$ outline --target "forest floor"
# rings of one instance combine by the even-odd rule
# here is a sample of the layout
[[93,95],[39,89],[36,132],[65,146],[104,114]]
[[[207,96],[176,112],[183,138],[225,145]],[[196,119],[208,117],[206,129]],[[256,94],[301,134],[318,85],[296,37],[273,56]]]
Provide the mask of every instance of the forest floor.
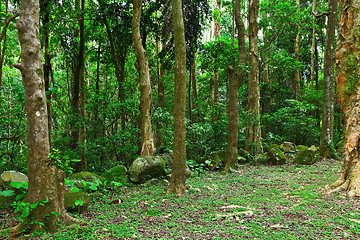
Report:
[[[349,199],[344,193],[336,193],[332,195],[326,195],[326,185],[330,184],[336,180],[339,174],[340,162],[333,160],[323,160],[311,166],[302,166],[290,164],[281,166],[241,166],[237,172],[223,176],[218,172],[204,172],[187,180],[188,190],[181,199],[172,195],[166,196],[167,182],[162,182],[158,185],[150,186],[141,185],[136,187],[118,188],[117,192],[107,193],[104,198],[93,201],[87,212],[74,215],[85,223],[60,230],[53,234],[30,236],[24,236],[23,239],[360,239],[360,201],[356,199]],[[13,212],[0,212],[0,228],[7,228],[16,224],[16,220],[12,220]],[[121,199],[123,203],[108,204],[115,199]],[[3,232],[1,237],[5,238],[6,232]]]

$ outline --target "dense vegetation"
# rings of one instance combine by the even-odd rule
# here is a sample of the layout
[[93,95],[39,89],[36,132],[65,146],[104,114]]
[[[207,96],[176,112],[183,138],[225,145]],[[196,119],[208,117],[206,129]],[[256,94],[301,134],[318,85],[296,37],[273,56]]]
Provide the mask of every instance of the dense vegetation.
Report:
[[[41,41],[44,47],[45,35],[44,15],[48,14],[49,50],[51,61],[50,81],[47,93],[50,106],[51,132],[51,148],[61,151],[62,161],[81,158],[82,153],[87,160],[89,170],[100,173],[115,165],[122,164],[129,166],[140,153],[140,102],[139,79],[136,69],[136,59],[131,46],[131,13],[132,5],[128,2],[86,1],[83,11],[85,21],[84,36],[85,43],[84,48],[85,102],[83,107],[85,114],[78,115],[72,106],[74,70],[79,52],[80,39],[78,26],[79,12],[73,11],[76,7],[74,1],[58,2],[49,1],[46,9],[42,9]],[[312,20],[311,3],[303,0],[298,10],[295,1],[282,1],[276,4],[261,0],[259,14],[259,29],[261,33],[259,40],[261,99],[261,119],[262,137],[266,148],[271,143],[280,143],[287,141],[305,145],[319,145],[322,102],[323,61],[325,17],[318,17],[315,22],[316,61],[314,82],[310,82],[311,58]],[[217,150],[227,148],[227,116],[228,78],[227,67],[236,61],[238,52],[233,24],[233,7],[231,1],[223,1],[221,11],[211,11],[210,1],[188,1],[186,5],[185,16],[188,70],[195,69],[191,87],[188,92],[186,116],[187,120],[187,159],[201,163],[206,156]],[[142,39],[149,59],[152,93],[151,115],[156,146],[172,149],[173,139],[173,113],[174,79],[172,70],[173,52],[168,3],[145,1],[141,23]],[[19,59],[20,51],[14,18],[7,29],[6,42],[2,45],[4,61],[2,67],[0,138],[1,171],[13,169],[26,172],[26,157],[27,152],[25,98],[20,72],[12,66]],[[247,76],[241,83],[239,94],[239,148],[245,148],[247,116]],[[74,125],[85,129],[86,135],[85,140],[74,146],[71,139]],[[334,126],[334,144],[342,138],[341,118],[336,107]],[[213,68],[219,68],[219,100],[215,104],[213,98]],[[296,37],[298,21],[301,25],[300,62],[295,62],[294,42]],[[221,37],[215,40],[211,23],[216,20],[220,22]],[[294,80],[296,70],[300,70],[300,93],[295,95]],[[1,4],[2,27],[11,14],[5,15],[6,4]],[[17,3],[9,1],[8,12],[17,12]],[[319,2],[316,12],[326,11],[326,3]],[[242,17],[246,17],[245,10],[246,2],[242,1]],[[116,67],[120,69],[120,79],[115,75]],[[268,80],[263,78],[268,73]],[[164,96],[158,95],[163,90]]]

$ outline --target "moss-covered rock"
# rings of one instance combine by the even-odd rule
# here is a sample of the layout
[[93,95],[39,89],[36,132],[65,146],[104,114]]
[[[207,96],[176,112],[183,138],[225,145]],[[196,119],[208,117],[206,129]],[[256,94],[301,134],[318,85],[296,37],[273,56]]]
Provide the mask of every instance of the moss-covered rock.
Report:
[[238,154],[237,160],[238,158],[238,163],[241,164],[245,164],[249,162],[250,161],[245,158],[239,155]]
[[288,153],[297,151],[296,150],[296,147],[294,143],[288,142],[283,142],[280,146],[284,153]]
[[20,172],[12,171],[4,171],[0,176],[0,185],[1,185],[3,189],[13,189],[11,186],[11,182],[21,182],[25,183],[28,182],[28,177],[24,174]]
[[[69,211],[85,212],[87,209],[92,199],[91,198],[89,195],[83,192],[65,192],[64,195],[64,205],[66,210]],[[83,204],[81,205],[76,205],[76,201],[78,200],[81,200]]]
[[155,178],[157,178],[165,175],[165,166],[166,164],[163,158],[157,156],[153,157],[147,156],[143,156],[138,158],[137,158],[131,165],[129,169],[129,174],[131,181],[135,182],[136,183],[143,183],[150,179]]
[[309,150],[303,150],[299,152],[296,156],[294,160],[294,162],[302,165],[310,165],[314,163],[315,163],[316,159],[315,152],[313,150],[307,149]]
[[123,184],[128,182],[127,170],[125,166],[121,165],[114,167],[109,170],[100,176],[102,177],[109,183],[113,181],[123,183]]
[[269,151],[270,162],[275,165],[281,165],[286,163],[286,157],[284,153],[284,152],[281,151],[279,146],[275,144],[272,144]]
[[87,182],[93,182],[94,179],[97,179],[101,181],[102,182],[104,182],[104,178],[96,174],[89,172],[83,171],[85,172],[80,172],[72,175],[68,178],[70,179],[77,180],[83,180]]
[[308,147],[304,145],[297,145],[296,148],[298,151],[307,150],[308,150]]
[[173,154],[172,150],[167,149],[163,147],[160,147],[160,148],[156,150],[156,156],[158,156],[164,159],[165,163],[166,163],[166,167],[172,167],[173,161]]
[[225,164],[226,158],[226,151],[224,150],[219,150],[215,152],[214,152],[210,155],[209,160],[211,161],[210,170],[213,170],[219,167],[221,167]]
[[318,153],[318,149],[319,150],[315,145],[313,145],[307,149],[310,150],[314,152],[314,153]]
[[262,165],[269,164],[270,162],[270,158],[268,153],[263,153],[265,154],[259,154],[255,155],[252,161],[250,162],[254,165]]
[[12,196],[1,196],[0,194],[0,210],[10,209],[11,208],[11,204],[15,201],[15,197],[14,195]]
[[[243,158],[245,158],[246,162],[250,162],[252,158],[250,153],[247,151],[243,149],[239,149],[238,151],[238,155]],[[243,161],[239,161],[237,162],[241,162]]]

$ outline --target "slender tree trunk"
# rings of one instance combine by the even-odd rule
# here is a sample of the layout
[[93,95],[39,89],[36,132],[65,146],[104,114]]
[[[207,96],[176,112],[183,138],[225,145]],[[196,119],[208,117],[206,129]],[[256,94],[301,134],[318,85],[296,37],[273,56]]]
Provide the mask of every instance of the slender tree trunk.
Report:
[[196,69],[196,54],[194,53],[193,61],[191,69],[192,73],[191,72],[192,79],[191,84],[192,82],[192,96],[193,104],[192,102],[193,113],[192,118],[193,116],[192,122],[196,122],[197,120],[198,115],[194,113],[197,107],[197,98],[198,100],[197,91],[197,86]]
[[151,117],[150,113],[151,107],[151,88],[149,72],[149,68],[147,56],[142,44],[140,32],[140,22],[142,7],[142,0],[133,0],[133,7],[132,30],[132,36],[134,49],[138,64],[139,68],[140,87],[141,95],[140,100],[141,128],[141,156],[154,156],[155,152],[154,144],[153,139],[153,133],[151,123]]
[[319,90],[318,74],[319,71],[318,66],[318,54],[317,45],[315,41],[315,89],[318,90]]
[[71,104],[74,114],[74,123],[73,127],[72,136],[71,146],[73,150],[78,149],[81,160],[75,167],[75,171],[79,172],[87,170],[87,161],[84,153],[85,139],[85,133],[86,135],[85,126],[85,88],[84,65],[84,51],[85,47],[84,26],[84,16],[85,0],[76,0],[76,9],[80,12],[78,17],[80,41],[79,39],[79,49],[74,70],[73,91]]
[[[298,63],[300,62],[300,44],[301,36],[300,31],[301,33],[301,27],[300,22],[299,20],[298,28],[298,32],[296,37],[295,46],[295,62]],[[295,96],[297,100],[300,93],[300,73],[299,69],[296,69],[295,74]],[[300,0],[296,0],[298,11],[300,11]]]
[[[312,34],[312,39],[311,56],[311,81],[310,79],[311,83],[311,87],[310,85],[311,92],[313,90],[314,82],[315,63],[315,52],[316,28],[316,17],[315,15],[314,14],[313,19],[312,26],[313,24]],[[314,13],[315,13],[316,9],[316,0],[313,0],[312,11]]]
[[263,152],[262,142],[261,138],[260,117],[260,97],[259,74],[259,62],[258,58],[259,54],[258,49],[258,41],[257,37],[258,31],[258,23],[257,23],[259,4],[259,0],[252,0],[249,4],[249,62],[250,68],[249,75],[248,98],[248,111],[249,117],[247,129],[246,143],[245,150],[253,152]]
[[241,18],[241,0],[235,0],[234,5],[234,11],[236,26],[238,33],[238,40],[239,56],[237,69],[235,74],[235,70],[229,66],[228,70],[230,78],[229,79],[229,106],[228,129],[228,140],[226,156],[226,162],[224,171],[229,172],[230,167],[234,167],[237,162],[238,136],[238,94],[240,86],[241,81],[244,79],[245,75],[246,51],[245,38],[245,27],[244,23]]
[[49,140],[50,150],[51,148],[51,128],[52,130],[51,121],[51,99],[52,95],[50,90],[49,92],[50,82],[51,60],[49,52],[49,28],[48,26],[50,22],[48,6],[49,6],[49,2],[47,1],[42,1],[40,7],[41,7],[44,14],[42,21],[43,22],[44,34],[44,60],[45,60],[43,68],[44,70],[44,76],[45,88],[47,100],[48,123],[49,135]]
[[171,0],[172,5],[173,27],[175,50],[175,64],[174,68],[175,80],[174,113],[174,136],[173,157],[174,157],[172,170],[172,174],[169,186],[167,190],[167,194],[174,192],[180,197],[185,191],[186,187],[185,181],[186,161],[186,149],[185,145],[186,137],[185,109],[186,91],[186,54],[185,35],[183,18],[182,7],[182,0]]
[[192,72],[193,74],[192,69],[192,64],[190,67],[189,79],[188,90],[188,107],[189,113],[190,125],[191,125],[193,121],[192,114]]
[[342,159],[342,166],[339,178],[332,186],[338,187],[328,193],[345,190],[350,197],[360,196],[360,161],[359,157],[360,153],[359,143],[360,135],[360,120],[359,116],[360,92],[359,75],[360,63],[358,59],[360,59],[360,52],[358,48],[358,40],[360,37],[360,0],[339,0],[339,5],[341,12],[336,50],[336,65],[338,96],[344,123],[344,153]]
[[[218,110],[219,92],[219,70],[216,66],[214,69],[213,82],[213,96],[214,112],[212,118],[213,121],[216,121],[218,117],[217,118],[218,114],[217,112]],[[216,9],[219,15],[215,20],[215,39],[216,41],[220,41],[221,34],[220,31],[220,22],[221,4],[221,0],[215,0],[215,11]],[[217,61],[217,59],[214,60]]]
[[329,0],[328,7],[328,15],[327,32],[327,36],[325,45],[324,68],[323,95],[322,123],[320,143],[320,155],[327,157],[331,155],[331,147],[333,140],[333,130],[334,108],[334,93],[333,89],[334,81],[334,66],[335,62],[334,59],[335,51],[334,47],[335,43],[335,34],[337,19],[337,0]]
[[[42,64],[42,54],[39,36],[39,0],[22,0],[20,8],[20,19],[17,23],[17,26],[21,48],[21,62],[15,65],[21,72],[24,84],[28,125],[28,135],[27,139],[28,147],[28,162],[27,164],[29,181],[27,199],[29,203],[41,202],[43,199],[48,201],[43,205],[39,205],[31,211],[27,221],[25,221],[12,229],[12,237],[17,237],[23,229],[28,232],[33,232],[37,230],[45,230],[54,231],[59,228],[59,220],[64,226],[74,221],[65,211],[64,206],[64,172],[51,165],[49,158],[50,149],[49,144],[49,137],[47,112],[45,91]],[[44,223],[43,227],[40,223]]]

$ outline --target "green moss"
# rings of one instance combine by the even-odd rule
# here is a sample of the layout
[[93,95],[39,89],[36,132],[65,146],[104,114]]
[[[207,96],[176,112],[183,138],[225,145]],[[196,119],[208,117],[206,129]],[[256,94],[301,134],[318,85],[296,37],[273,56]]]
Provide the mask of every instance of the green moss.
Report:
[[297,154],[294,160],[295,162],[296,163],[304,165],[310,165],[314,163],[315,163],[316,160],[314,151],[310,150],[303,150]]
[[286,157],[284,153],[284,152],[281,151],[279,146],[275,144],[272,144],[269,151],[270,162],[275,165],[281,165],[286,163]]
[[222,165],[225,164],[226,152],[225,150],[219,150],[215,152],[214,152],[210,155],[211,165],[210,169],[213,170]]
[[308,150],[308,147],[304,145],[300,145],[296,146],[297,150],[300,151],[304,150]]
[[74,174],[69,177],[70,179],[77,180],[83,180],[88,182],[92,182],[94,180],[92,179],[97,179],[101,181],[102,182],[104,182],[104,178],[100,176],[90,172],[80,172],[75,174]]
[[270,160],[269,154],[267,153],[263,154],[259,154],[255,155],[252,161],[251,160],[251,164],[256,165],[260,165],[269,164]]
[[101,175],[101,176],[109,182],[116,181],[114,182],[126,183],[128,179],[127,178],[127,170],[125,166],[121,165],[117,166],[112,168],[108,171]]
[[358,68],[358,61],[356,57],[352,54],[348,57],[347,61],[347,72],[351,72],[352,73],[348,78],[346,82],[345,91],[348,95],[350,95],[354,94],[357,88],[358,83],[359,79]]
[[[87,194],[83,192],[65,192],[64,195],[64,205],[66,210],[69,211],[74,211],[85,212],[88,207],[91,201],[91,197]],[[84,203],[80,206],[76,206],[75,202],[76,200],[80,200]]]

